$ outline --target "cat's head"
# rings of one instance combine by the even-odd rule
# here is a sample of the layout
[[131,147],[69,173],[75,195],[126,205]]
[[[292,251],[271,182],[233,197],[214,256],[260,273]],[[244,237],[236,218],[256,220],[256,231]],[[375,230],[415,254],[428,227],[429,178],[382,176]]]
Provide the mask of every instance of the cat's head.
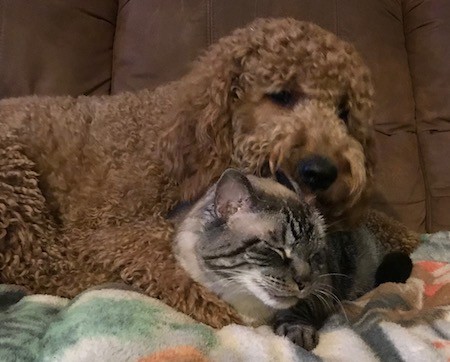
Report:
[[[234,293],[249,293],[271,308],[284,309],[293,305],[300,299],[310,294],[326,270],[325,243],[325,227],[323,219],[310,200],[306,200],[290,189],[273,180],[244,175],[237,170],[229,169],[223,173],[220,179],[194,207],[180,225],[175,244],[175,252],[182,265],[198,281],[204,284],[227,300],[231,300]],[[283,183],[288,186],[289,180],[284,178]]]

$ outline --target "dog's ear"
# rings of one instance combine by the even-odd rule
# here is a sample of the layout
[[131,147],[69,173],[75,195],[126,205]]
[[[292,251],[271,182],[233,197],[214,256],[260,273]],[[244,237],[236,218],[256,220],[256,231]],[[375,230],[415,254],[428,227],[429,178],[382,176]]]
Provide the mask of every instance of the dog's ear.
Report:
[[[346,222],[341,224],[349,229],[360,223],[370,202],[374,186],[374,171],[376,164],[376,154],[375,133],[373,125],[373,121],[374,91],[370,71],[364,64],[363,60],[354,52],[353,61],[355,62],[353,66],[353,75],[350,84],[350,88],[346,98],[347,118],[346,122],[350,131],[353,136],[361,145],[364,151],[365,159],[366,184],[356,204],[352,204],[345,215],[340,218],[345,218]],[[353,52],[354,48],[349,45]]]
[[196,198],[213,182],[218,179],[223,171],[230,166],[232,147],[231,104],[239,89],[237,84],[238,64],[234,54],[223,53],[223,45],[219,43],[212,47],[194,65],[192,71],[179,81],[179,85],[176,92],[173,110],[166,121],[169,126],[159,141],[157,151],[163,163],[164,171],[180,185],[182,199],[189,200]]

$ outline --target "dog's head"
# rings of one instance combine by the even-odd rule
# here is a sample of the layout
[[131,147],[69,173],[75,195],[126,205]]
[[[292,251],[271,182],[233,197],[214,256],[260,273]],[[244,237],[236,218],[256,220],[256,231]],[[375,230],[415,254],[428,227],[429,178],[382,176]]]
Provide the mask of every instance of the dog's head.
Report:
[[258,19],[246,27],[235,31],[212,45],[194,65],[192,71],[181,80],[173,113],[168,121],[172,123],[159,142],[159,152],[166,171],[179,182],[184,200],[198,197],[229,166],[259,175],[281,168],[297,181],[303,191],[315,194],[319,207],[331,224],[337,227],[347,226],[357,221],[369,193],[374,163],[372,145],[372,87],[368,69],[352,46],[316,25],[289,19]]

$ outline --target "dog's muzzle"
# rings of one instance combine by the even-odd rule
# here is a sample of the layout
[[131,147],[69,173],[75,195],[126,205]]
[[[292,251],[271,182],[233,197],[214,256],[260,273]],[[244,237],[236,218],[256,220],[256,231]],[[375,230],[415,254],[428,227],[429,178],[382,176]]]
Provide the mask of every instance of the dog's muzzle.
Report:
[[312,191],[322,191],[328,189],[334,182],[337,178],[338,172],[337,168],[328,158],[318,155],[312,155],[307,158],[303,159],[299,162],[298,168],[298,172],[301,179]]

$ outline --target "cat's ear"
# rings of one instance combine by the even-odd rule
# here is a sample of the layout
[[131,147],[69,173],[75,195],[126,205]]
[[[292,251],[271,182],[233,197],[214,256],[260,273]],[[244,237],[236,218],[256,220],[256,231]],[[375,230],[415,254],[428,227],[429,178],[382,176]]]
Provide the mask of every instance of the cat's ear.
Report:
[[234,169],[227,169],[222,175],[217,183],[215,197],[215,211],[217,216],[224,219],[227,219],[238,211],[248,211],[252,207],[253,199],[253,189],[251,184],[245,175]]

